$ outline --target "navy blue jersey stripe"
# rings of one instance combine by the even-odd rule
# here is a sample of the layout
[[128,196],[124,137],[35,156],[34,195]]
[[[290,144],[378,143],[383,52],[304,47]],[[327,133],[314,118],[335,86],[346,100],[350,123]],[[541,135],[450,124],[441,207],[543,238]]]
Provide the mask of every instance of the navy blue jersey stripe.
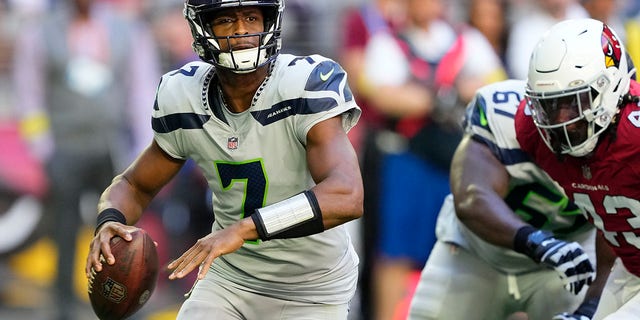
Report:
[[265,126],[293,115],[313,114],[330,110],[338,105],[335,99],[331,98],[299,98],[297,99],[287,100],[274,105],[269,109],[251,112],[252,116],[260,123]]
[[345,85],[343,94],[346,102],[352,101],[353,99],[353,95],[351,91],[349,86],[346,86]]
[[152,118],[152,127],[155,132],[160,133],[168,133],[180,129],[202,129],[204,124],[210,119],[210,115],[204,115],[192,113],[179,113],[167,115],[159,118]]
[[471,126],[478,126],[490,131],[486,117],[486,103],[483,96],[477,95],[469,104],[466,109],[463,125],[465,128],[469,128]]

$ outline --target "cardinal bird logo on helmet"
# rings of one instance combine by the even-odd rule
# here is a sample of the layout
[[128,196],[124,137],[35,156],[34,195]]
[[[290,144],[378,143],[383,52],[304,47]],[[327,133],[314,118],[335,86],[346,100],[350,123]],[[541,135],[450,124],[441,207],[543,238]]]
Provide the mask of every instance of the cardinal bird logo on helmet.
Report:
[[614,66],[619,69],[622,52],[620,42],[607,25],[605,23],[603,30],[601,40],[603,52],[605,56],[605,66],[608,67]]

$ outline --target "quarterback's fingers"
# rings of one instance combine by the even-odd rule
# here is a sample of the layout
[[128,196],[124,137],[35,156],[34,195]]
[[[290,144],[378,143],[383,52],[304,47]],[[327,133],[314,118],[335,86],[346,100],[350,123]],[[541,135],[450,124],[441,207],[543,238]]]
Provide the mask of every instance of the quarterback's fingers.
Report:
[[170,262],[167,267],[169,270],[173,270],[177,269],[180,264],[190,256],[192,251],[194,250],[192,246],[190,249],[189,249],[179,257],[176,259]]
[[206,275],[209,269],[215,258],[216,258],[220,255],[216,254],[210,253],[207,257],[205,261],[201,264],[198,274],[198,278],[199,280],[203,279]]
[[111,252],[110,247],[110,242],[113,237],[118,236],[122,238],[126,241],[131,241],[132,239],[131,233],[137,229],[136,227],[128,226],[115,222],[108,222],[101,226],[92,242],[90,246],[90,251],[85,269],[88,278],[92,272],[100,272],[102,269],[102,263],[106,262],[111,265],[115,263],[115,258]]
[[[91,277],[91,273],[97,271],[95,270],[100,271],[101,269],[100,260],[99,262],[100,251],[95,248],[95,241],[92,241],[91,245],[90,246],[90,251],[87,257],[87,260],[85,268],[85,273],[88,279],[89,278]],[[100,270],[96,269],[100,268]]]
[[[115,262],[115,258],[111,251],[110,243],[112,238],[116,236],[120,237],[126,241],[131,241],[132,239],[131,232],[135,231],[138,228],[128,226],[115,222],[107,222],[109,225],[101,230],[98,234],[99,239],[100,243],[100,247],[102,255],[106,261],[109,265],[113,265]],[[107,230],[103,232],[103,231],[106,227]]]
[[[105,262],[109,263],[109,259],[115,262],[115,259],[111,253],[109,240],[105,241],[98,239],[94,239],[91,245],[91,250],[88,258],[90,263],[87,267],[87,274],[89,275],[91,271],[91,267],[96,273],[102,271],[102,264]],[[100,234],[98,237],[101,238]]]
[[199,242],[198,242],[192,246],[178,258],[174,260],[170,263],[168,264],[167,268],[171,270],[177,269],[180,264],[185,260],[191,259],[190,258],[190,256],[197,254],[197,252],[201,250],[197,247]]
[[178,259],[179,263],[175,268],[175,269],[169,276],[170,280],[182,278],[188,274],[197,267],[199,266],[206,256],[206,252],[202,251],[198,251],[194,256],[193,251],[189,258],[182,258],[182,257]]

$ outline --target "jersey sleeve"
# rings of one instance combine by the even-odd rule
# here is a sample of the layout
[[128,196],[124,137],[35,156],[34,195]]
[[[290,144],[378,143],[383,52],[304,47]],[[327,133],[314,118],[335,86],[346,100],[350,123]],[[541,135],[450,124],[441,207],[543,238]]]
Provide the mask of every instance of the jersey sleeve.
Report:
[[525,82],[517,80],[509,80],[498,82],[481,88],[468,106],[466,111],[465,122],[465,131],[475,140],[486,145],[503,164],[507,165],[526,161],[526,157],[522,152],[515,137],[515,133],[513,121],[517,107],[524,95]]
[[178,159],[187,159],[187,153],[182,143],[184,130],[201,128],[211,117],[205,112],[200,94],[202,85],[210,70],[211,66],[198,62],[194,62],[184,66],[180,69],[169,72],[162,76],[161,80],[156,93],[156,97],[152,114],[152,126],[154,134],[154,139],[163,150],[172,157]]
[[361,110],[358,106],[348,85],[346,72],[339,64],[334,61],[318,55],[305,57],[297,57],[290,61],[284,69],[286,73],[281,76],[279,87],[280,94],[283,102],[292,105],[296,113],[294,128],[296,136],[302,143],[306,143],[306,134],[316,123],[341,115],[343,128],[347,132],[356,125],[361,115]]

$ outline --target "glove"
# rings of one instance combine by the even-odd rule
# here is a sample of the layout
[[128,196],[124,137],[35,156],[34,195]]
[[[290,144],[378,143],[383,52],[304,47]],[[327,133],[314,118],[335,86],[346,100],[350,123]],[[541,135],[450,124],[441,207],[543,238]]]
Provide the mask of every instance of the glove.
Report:
[[561,314],[555,315],[551,320],[591,320],[596,311],[599,300],[598,298],[593,298],[583,302],[572,314],[566,312]]
[[570,314],[566,312],[561,314],[556,315],[551,319],[554,320],[590,320],[592,319],[588,317],[583,315],[574,314]]
[[[515,240],[514,246],[516,250],[527,255],[537,262],[556,270],[564,284],[566,289],[574,294],[578,294],[585,285],[589,285],[593,281],[594,275],[594,269],[592,265],[580,244],[573,242],[570,243],[554,238],[552,234],[547,231],[537,230],[533,231],[531,227],[525,227],[523,232],[527,233],[526,238],[523,237],[521,231],[519,230]],[[526,240],[523,245],[517,242],[523,242],[522,238]]]

